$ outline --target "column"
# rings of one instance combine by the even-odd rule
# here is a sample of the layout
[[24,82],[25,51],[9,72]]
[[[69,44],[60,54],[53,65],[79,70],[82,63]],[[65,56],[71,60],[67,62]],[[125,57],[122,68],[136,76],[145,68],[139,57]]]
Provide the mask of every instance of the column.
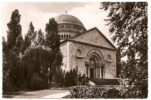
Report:
[[88,66],[86,66],[86,74],[88,78]]
[[98,67],[97,69],[98,73],[97,78],[101,78],[99,77],[100,75],[100,68]]
[[101,77],[103,80],[103,66],[101,66]]
[[93,69],[94,73],[94,74],[93,78],[96,78],[96,69],[97,68],[93,67],[94,71]]
[[101,67],[100,67],[99,71],[100,69],[100,78],[102,78]]

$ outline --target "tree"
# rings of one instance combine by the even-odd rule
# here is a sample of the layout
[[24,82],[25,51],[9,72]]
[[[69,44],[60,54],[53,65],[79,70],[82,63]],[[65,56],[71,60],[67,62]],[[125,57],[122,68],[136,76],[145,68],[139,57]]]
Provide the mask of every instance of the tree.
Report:
[[56,82],[59,86],[63,86],[64,82],[64,74],[61,68],[58,70],[56,70],[55,77],[54,78],[54,82]]
[[[8,89],[8,91],[16,90],[17,88],[19,88],[19,82],[20,76],[19,72],[20,72],[21,59],[18,55],[20,54],[20,47],[18,47],[22,45],[18,45],[19,43],[18,39],[19,41],[20,39],[21,33],[20,16],[22,15],[20,15],[18,10],[17,9],[12,12],[12,13],[10,22],[7,24],[8,28],[7,35],[7,40],[6,42],[4,38],[3,45],[3,54],[4,52],[3,57],[6,60],[3,60],[3,86],[6,88],[3,90],[7,91],[6,89]],[[12,88],[10,87],[14,87],[15,88]],[[16,87],[17,87],[16,89],[15,87]]]
[[7,24],[9,31],[8,29],[7,35],[8,33],[7,38],[8,44],[10,49],[11,49],[15,46],[17,37],[20,35],[22,30],[21,31],[20,18],[21,15],[20,15],[18,10],[16,8],[16,10],[12,12],[11,19],[9,23]]
[[9,51],[9,46],[7,40],[6,42],[4,36],[3,39],[2,43],[3,47],[3,52],[6,56],[7,58]]
[[37,38],[38,45],[44,45],[45,40],[44,39],[44,34],[41,29],[38,31],[38,40]]
[[29,26],[29,28],[28,32],[25,37],[25,49],[27,49],[27,48],[35,46],[35,44],[37,33],[38,32],[34,31],[34,27],[32,23],[32,21]]
[[14,88],[16,86],[18,88],[20,88],[20,73],[21,63],[21,59],[14,51],[10,51],[9,56],[8,60],[7,58],[8,62],[9,70],[10,70],[9,75],[12,80]]
[[148,34],[147,32],[148,28],[148,24],[147,26],[148,20],[147,9],[148,3],[146,2],[106,2],[102,3],[102,9],[109,10],[110,12],[108,15],[109,19],[105,20],[110,22],[107,24],[111,26],[110,27],[109,32],[113,33],[114,35],[112,39],[115,42],[117,42],[119,52],[121,53],[121,58],[125,57],[128,59],[122,62],[121,64],[122,68],[121,69],[121,73],[120,77],[129,80],[129,85],[133,86],[131,87],[133,88],[128,87],[128,90],[125,96],[128,97],[134,97],[145,98],[147,97],[148,89],[148,51],[147,53],[148,47]]
[[60,39],[58,33],[58,25],[54,18],[51,18],[47,24],[46,25],[46,30],[45,28],[46,34],[46,47],[50,48],[51,50],[51,59],[52,57],[51,61],[52,63],[50,67],[50,81],[51,81],[53,76],[54,76],[57,68],[58,70],[61,65],[62,59],[62,54],[60,50]]
[[115,76],[119,77],[120,76],[121,64],[121,56],[119,51],[117,49],[116,56],[116,69],[117,75]]
[[65,77],[65,86],[69,87],[70,86],[75,86],[76,84],[76,80],[77,82],[76,77],[77,79],[77,74],[76,69],[72,69],[74,70],[70,70],[69,72],[66,72]]
[[16,40],[16,45],[15,45],[18,49],[19,52],[17,54],[21,57],[24,52],[23,48],[24,50],[24,41],[22,35],[18,36],[18,38]]
[[40,46],[36,46],[38,47],[33,47],[26,50],[24,55],[22,59],[22,65],[20,73],[21,71],[21,82],[22,88],[37,89],[42,89],[47,88],[48,84],[48,81],[49,73],[48,69],[52,62],[51,61],[51,55],[50,50],[46,49],[47,48],[43,48]]

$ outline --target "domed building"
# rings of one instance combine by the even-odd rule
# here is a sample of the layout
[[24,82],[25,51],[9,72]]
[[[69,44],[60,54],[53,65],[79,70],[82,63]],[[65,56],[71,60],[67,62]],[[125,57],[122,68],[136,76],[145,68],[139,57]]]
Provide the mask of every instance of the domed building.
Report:
[[77,18],[71,15],[66,14],[62,14],[62,15],[57,16],[55,19],[58,24],[59,24],[58,27],[60,38],[62,40],[63,40],[75,37],[77,35],[86,31],[85,27],[84,26],[81,21]]
[[84,25],[79,19],[74,16],[67,14],[64,14],[57,16],[55,19],[58,24],[58,33],[60,36],[61,41],[61,45],[60,48],[63,55],[63,61],[62,66],[61,66],[63,70],[68,71],[72,70],[73,69],[77,69],[78,71],[78,73],[85,74],[87,77],[92,78],[100,78],[111,79],[116,78],[116,49],[114,45],[100,32],[98,28],[95,27],[91,29],[87,30],[86,29],[84,26]]

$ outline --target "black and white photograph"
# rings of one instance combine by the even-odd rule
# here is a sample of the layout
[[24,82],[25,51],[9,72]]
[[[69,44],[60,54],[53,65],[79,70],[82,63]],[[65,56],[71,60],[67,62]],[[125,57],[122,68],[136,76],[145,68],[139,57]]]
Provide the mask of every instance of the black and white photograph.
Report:
[[148,70],[148,9],[149,2],[145,1],[77,1],[45,1],[28,1],[3,1],[1,3],[1,67],[1,71],[2,75],[1,80],[2,99],[148,99],[149,95]]

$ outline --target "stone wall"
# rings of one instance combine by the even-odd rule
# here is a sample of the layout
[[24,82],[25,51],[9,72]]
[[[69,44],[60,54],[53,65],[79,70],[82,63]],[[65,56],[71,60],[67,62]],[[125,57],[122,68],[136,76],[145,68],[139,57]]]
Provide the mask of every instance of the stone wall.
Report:
[[[102,57],[103,55],[102,59],[104,60],[107,60],[108,59],[108,55],[112,56],[111,57],[111,63],[107,63],[105,66],[104,72],[105,72],[104,78],[116,78],[116,51],[110,50],[105,49],[97,47],[87,45],[74,42],[70,41],[68,41],[69,43],[69,53],[68,51],[69,55],[69,66],[67,66],[71,69],[76,68],[76,66],[78,66],[79,72],[82,74],[86,74],[86,72],[85,63],[88,52],[92,50],[97,50],[102,53]],[[81,51],[81,57],[76,57],[76,53],[78,49],[79,50]]]
[[74,39],[74,40],[79,41],[86,43],[87,43],[91,44],[105,47],[114,49],[112,45],[107,41],[108,40],[104,38],[102,34],[103,33],[101,33],[96,29],[98,28],[92,28],[94,29],[90,30],[83,34],[75,38]]

